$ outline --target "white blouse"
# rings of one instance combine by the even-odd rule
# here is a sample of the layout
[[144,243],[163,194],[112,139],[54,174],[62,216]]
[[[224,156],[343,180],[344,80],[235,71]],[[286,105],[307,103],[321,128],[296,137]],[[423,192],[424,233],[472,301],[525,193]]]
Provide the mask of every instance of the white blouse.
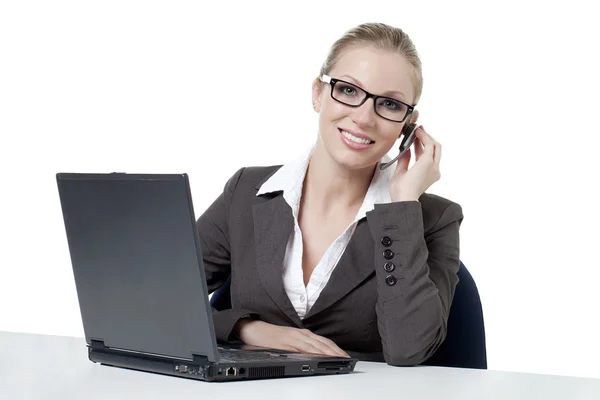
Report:
[[[299,317],[303,319],[315,302],[326,285],[333,271],[350,240],[358,221],[366,216],[366,212],[372,210],[375,204],[387,203],[391,202],[389,191],[389,182],[396,166],[390,167],[382,171],[377,168],[363,202],[354,220],[338,238],[327,249],[311,275],[308,284],[304,284],[302,265],[303,249],[302,233],[298,223],[298,214],[304,179],[315,146],[314,144],[296,159],[284,165],[265,182],[258,191],[257,195],[283,190],[283,197],[292,210],[294,221],[294,230],[291,234],[288,242],[282,268],[282,275],[284,288]],[[389,161],[387,155],[382,161]]]

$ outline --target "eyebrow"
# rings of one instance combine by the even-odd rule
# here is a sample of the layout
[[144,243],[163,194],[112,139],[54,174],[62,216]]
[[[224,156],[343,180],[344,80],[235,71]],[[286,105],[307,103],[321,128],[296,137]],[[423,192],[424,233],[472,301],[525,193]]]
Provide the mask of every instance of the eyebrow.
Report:
[[[382,94],[382,96],[390,96],[395,94],[399,94],[402,98],[400,99],[404,102],[406,97],[402,92],[398,91],[387,91]],[[350,79],[348,80],[354,81],[354,83],[362,88],[365,86],[358,80],[348,75],[342,75],[340,78],[344,77]]]

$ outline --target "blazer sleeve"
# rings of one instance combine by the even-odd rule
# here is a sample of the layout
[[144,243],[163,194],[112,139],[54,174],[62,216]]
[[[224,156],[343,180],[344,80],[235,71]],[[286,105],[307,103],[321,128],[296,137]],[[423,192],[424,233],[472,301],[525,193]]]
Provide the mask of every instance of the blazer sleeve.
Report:
[[381,336],[384,360],[389,364],[398,366],[417,365],[425,361],[439,348],[446,336],[448,314],[458,279],[457,274],[460,265],[459,248],[459,227],[463,218],[462,209],[459,204],[451,202],[442,212],[438,220],[425,235],[424,230],[422,204],[416,200],[375,205],[374,209],[367,214],[367,221],[375,243],[375,265],[378,297],[376,307],[378,329]]
[[[218,197],[197,220],[197,224],[208,290],[210,294],[222,286],[231,274],[231,249],[229,237],[229,217],[232,198],[244,168],[235,173],[226,183],[223,191]],[[235,308],[219,311],[212,308],[216,337],[219,342],[226,342],[237,339],[232,334],[233,326],[242,318],[250,317],[255,319],[259,318],[259,314],[250,310]]]

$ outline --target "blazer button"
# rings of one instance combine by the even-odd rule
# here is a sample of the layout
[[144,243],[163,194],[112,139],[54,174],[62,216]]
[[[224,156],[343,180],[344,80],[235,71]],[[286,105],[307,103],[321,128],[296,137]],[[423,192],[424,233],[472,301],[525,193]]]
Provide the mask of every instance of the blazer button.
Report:
[[388,247],[392,244],[392,240],[389,237],[385,236],[381,238],[381,244],[386,247]]
[[389,249],[386,249],[383,253],[383,257],[388,260],[392,259],[394,256],[395,255],[393,251]]
[[390,262],[386,262],[384,265],[384,270],[389,273],[393,272],[395,268],[395,266],[394,264]]
[[395,277],[391,275],[388,275],[385,279],[387,285],[389,286],[393,286],[395,285],[397,281]]

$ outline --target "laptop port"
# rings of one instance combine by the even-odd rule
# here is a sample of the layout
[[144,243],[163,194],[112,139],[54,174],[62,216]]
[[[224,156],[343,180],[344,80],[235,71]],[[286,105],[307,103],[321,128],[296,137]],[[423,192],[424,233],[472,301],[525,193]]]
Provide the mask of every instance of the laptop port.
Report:
[[308,365],[302,365],[301,370],[302,372],[306,372],[310,371],[310,366]]
[[328,371],[335,370],[344,370],[350,367],[350,362],[348,361],[325,361],[321,362],[318,362],[318,364],[317,368],[321,369],[322,368],[326,368],[324,369]]
[[188,366],[183,364],[179,365],[177,365],[175,366],[175,370],[182,373],[187,373],[188,371]]
[[228,367],[226,371],[226,376],[233,376],[237,375],[237,371],[235,367]]

